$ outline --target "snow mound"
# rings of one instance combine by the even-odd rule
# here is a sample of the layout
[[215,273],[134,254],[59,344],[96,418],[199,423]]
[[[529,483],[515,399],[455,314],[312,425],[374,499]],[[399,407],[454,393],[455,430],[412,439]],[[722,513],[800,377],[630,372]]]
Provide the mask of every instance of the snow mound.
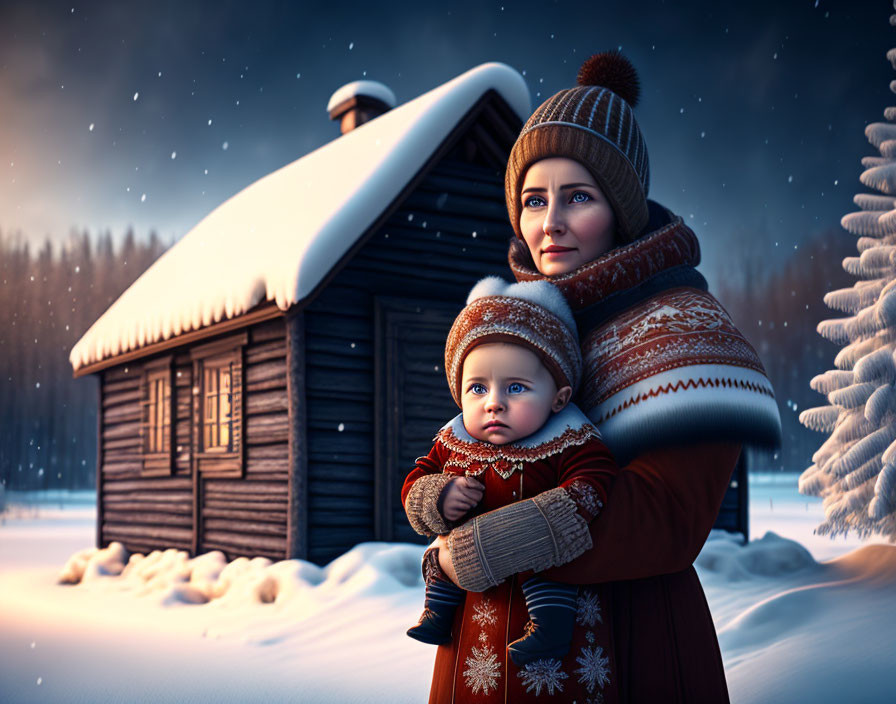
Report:
[[115,578],[121,590],[157,601],[160,605],[205,604],[214,600],[230,605],[285,603],[314,590],[317,602],[365,596],[386,595],[422,584],[421,567],[422,547],[408,544],[361,543],[323,568],[302,560],[285,560],[274,563],[266,558],[238,558],[228,563],[220,551],[208,552],[191,559],[185,551],[173,549],[155,551],[147,555],[136,553],[129,556],[122,543],[114,542],[104,549],[91,548],[79,551],[68,560],[58,579],[59,583],[70,584],[87,583],[104,578]]
[[854,578],[874,587],[879,586],[891,591],[896,583],[896,546],[888,545],[867,545],[843,556],[829,563]]
[[67,562],[59,574],[57,582],[61,584],[75,584],[85,581],[89,581],[106,576],[117,576],[124,570],[128,552],[120,542],[114,542],[103,549],[91,548],[78,551]]
[[755,540],[744,546],[734,539],[725,539],[715,534],[719,532],[714,530],[714,535],[705,545],[694,564],[702,573],[711,573],[729,582],[741,581],[761,577],[780,577],[818,565],[809,552],[797,542],[781,537],[773,532],[767,532],[760,540]]
[[329,564],[324,570],[326,581],[321,585],[325,590],[338,589],[358,595],[370,595],[387,593],[395,591],[396,587],[412,587],[422,582],[421,562],[423,547],[406,544],[392,544],[372,542],[359,544]]
[[[808,643],[817,641],[820,632],[835,620],[844,620],[851,637],[858,633],[857,641],[861,640],[861,632],[864,628],[869,635],[876,630],[867,621],[879,618],[885,612],[891,612],[893,588],[896,583],[896,547],[884,545],[869,545],[841,558],[817,566],[811,580],[776,592],[746,609],[718,631],[722,651],[732,655],[747,650],[754,652],[761,648],[785,641],[788,637],[803,639]],[[862,613],[837,612],[847,601],[847,595],[858,596],[864,608]],[[896,620],[891,615],[885,619],[893,624]],[[847,632],[845,628],[842,632],[844,639]]]

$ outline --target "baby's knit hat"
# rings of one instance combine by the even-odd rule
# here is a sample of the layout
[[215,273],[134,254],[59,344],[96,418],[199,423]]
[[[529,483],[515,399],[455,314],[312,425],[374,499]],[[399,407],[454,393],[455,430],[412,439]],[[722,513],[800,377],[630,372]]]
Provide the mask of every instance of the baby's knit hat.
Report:
[[560,91],[543,103],[526,122],[510,154],[505,179],[505,193],[509,217],[517,236],[521,237],[519,221],[522,208],[520,193],[527,169],[535,162],[549,157],[568,157],[581,163],[589,170],[613,208],[622,244],[636,239],[648,222],[647,194],[649,186],[649,165],[646,145],[633,113],[640,94],[639,80],[633,65],[617,51],[594,55],[584,62],[578,73],[578,86]]
[[445,351],[445,367],[448,384],[455,402],[460,406],[463,364],[465,357],[475,346],[492,342],[505,342],[522,345],[536,353],[550,372],[558,387],[571,386],[574,394],[581,379],[582,361],[574,317],[562,294],[553,284],[542,280],[510,284],[497,276],[490,276],[479,281],[471,290],[465,307],[457,317],[448,335]]

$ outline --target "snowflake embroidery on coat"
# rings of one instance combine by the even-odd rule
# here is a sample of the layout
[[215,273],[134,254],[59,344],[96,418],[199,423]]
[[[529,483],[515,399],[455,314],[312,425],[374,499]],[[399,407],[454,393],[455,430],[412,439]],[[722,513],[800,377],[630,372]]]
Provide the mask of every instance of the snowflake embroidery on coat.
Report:
[[474,606],[474,614],[472,618],[473,621],[480,624],[480,626],[493,625],[497,623],[496,608],[486,599]]
[[596,687],[603,687],[609,683],[609,657],[603,655],[603,649],[599,646],[583,646],[580,655],[576,657],[576,662],[582,666],[573,672],[579,676],[579,682],[585,685],[589,693],[593,693]]
[[602,622],[601,609],[597,594],[589,590],[584,590],[577,598],[577,609],[576,622],[580,625],[592,627],[598,622]]
[[497,660],[497,655],[488,645],[481,648],[473,647],[471,651],[471,655],[466,658],[465,664],[467,668],[463,673],[467,686],[471,687],[473,695],[481,690],[484,694],[489,694],[490,690],[497,688],[497,682],[500,676],[500,665]]
[[528,694],[534,689],[535,696],[539,696],[544,688],[549,695],[563,691],[562,680],[568,678],[568,674],[560,669],[562,664],[560,660],[545,658],[527,664],[518,674]]
[[595,637],[593,632],[589,631],[587,632],[586,633],[586,639],[588,643],[593,644],[595,641]]

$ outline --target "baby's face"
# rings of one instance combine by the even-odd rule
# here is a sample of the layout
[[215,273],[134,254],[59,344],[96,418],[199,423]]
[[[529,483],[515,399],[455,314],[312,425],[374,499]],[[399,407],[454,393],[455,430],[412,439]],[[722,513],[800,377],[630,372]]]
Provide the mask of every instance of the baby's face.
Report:
[[570,394],[569,386],[558,390],[552,376],[535,353],[519,345],[503,343],[488,343],[474,348],[466,357],[463,363],[461,402],[464,425],[468,433],[477,440],[503,445],[526,437],[541,428],[552,414],[565,406]]

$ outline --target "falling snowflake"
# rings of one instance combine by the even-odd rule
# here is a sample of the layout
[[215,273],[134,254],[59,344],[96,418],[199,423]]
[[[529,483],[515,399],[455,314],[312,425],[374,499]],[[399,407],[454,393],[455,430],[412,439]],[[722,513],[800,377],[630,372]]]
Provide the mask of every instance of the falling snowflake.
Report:
[[579,676],[579,682],[585,685],[589,693],[593,693],[595,687],[603,687],[609,683],[609,657],[603,655],[603,649],[599,646],[583,646],[580,655],[576,657],[576,662],[582,666],[573,672]]
[[576,620],[579,625],[583,625],[588,627],[592,627],[598,622],[602,622],[602,618],[600,605],[597,594],[589,590],[585,590],[577,597],[577,613]]
[[560,669],[562,663],[559,659],[541,659],[527,664],[518,674],[526,688],[527,693],[535,689],[535,696],[539,696],[544,687],[549,695],[553,695],[555,691],[562,692],[563,688],[561,680],[568,678],[567,674]]
[[467,686],[471,687],[474,694],[481,690],[485,694],[489,694],[490,690],[497,688],[497,682],[500,676],[500,666],[497,660],[497,654],[490,649],[487,645],[482,648],[472,648],[471,655],[467,657],[465,662],[467,669],[463,672]]
[[480,624],[480,626],[493,625],[497,623],[496,609],[489,601],[483,600],[482,602],[474,606],[474,614],[472,618],[473,621]]

